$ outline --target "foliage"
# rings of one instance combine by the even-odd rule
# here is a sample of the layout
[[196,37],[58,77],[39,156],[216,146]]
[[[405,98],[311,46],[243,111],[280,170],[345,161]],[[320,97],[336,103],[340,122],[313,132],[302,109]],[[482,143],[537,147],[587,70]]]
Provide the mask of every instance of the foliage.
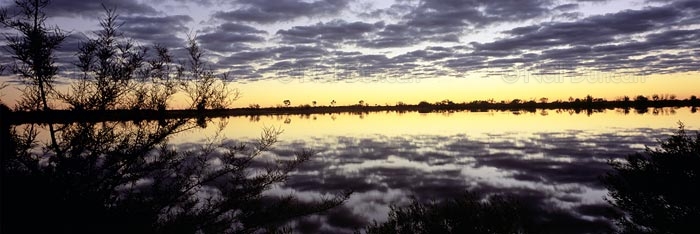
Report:
[[225,72],[221,78],[216,77],[211,69],[206,66],[203,52],[194,38],[190,37],[186,49],[188,53],[188,58],[187,65],[183,64],[180,65],[177,75],[181,82],[180,84],[181,88],[189,98],[191,102],[190,108],[194,108],[198,110],[211,109],[224,109],[240,96],[240,92],[236,89],[231,89],[225,80],[228,76]]
[[[332,197],[313,203],[299,202],[290,195],[282,197],[263,195],[271,186],[285,181],[289,173],[313,154],[308,151],[299,152],[294,158],[265,163],[255,159],[274,144],[281,131],[274,128],[266,129],[257,143],[232,145],[216,143],[216,138],[199,147],[180,149],[166,143],[169,136],[207,123],[205,118],[196,121],[185,119],[162,119],[157,122],[90,122],[63,124],[54,129],[54,124],[48,124],[51,143],[44,143],[39,140],[43,125],[31,124],[11,127],[5,119],[0,119],[0,156],[2,195],[1,233],[257,233],[263,231],[274,231],[294,218],[327,210],[340,204],[349,197],[349,193]],[[94,39],[84,42],[77,54],[77,65],[83,73],[81,79],[72,85],[69,93],[56,93],[52,87],[58,68],[54,63],[53,52],[66,36],[58,29],[50,30],[44,26],[45,16],[43,12],[49,0],[17,0],[17,5],[24,15],[10,17],[5,9],[0,16],[0,23],[19,32],[19,36],[7,37],[16,62],[13,70],[28,82],[19,106],[25,110],[49,110],[48,95],[55,95],[76,110],[145,109],[166,110],[169,98],[181,90],[192,100],[190,109],[224,108],[239,96],[237,91],[230,89],[225,81],[215,76],[204,62],[202,52],[194,39],[190,38],[187,48],[189,54],[188,63],[176,64],[166,48],[156,45],[154,56],[149,57],[147,48],[138,46],[119,32],[116,11],[105,7],[106,17],[99,22],[102,27]],[[9,109],[0,104],[0,111],[9,113]]]
[[146,49],[136,46],[131,40],[124,38],[118,27],[116,10],[105,7],[106,15],[100,22],[102,29],[96,33],[97,37],[84,42],[77,53],[78,61],[76,65],[83,74],[81,81],[71,87],[73,93],[62,96],[65,101],[71,105],[73,109],[82,110],[104,110],[116,108],[137,85],[134,81],[134,76],[143,65]]
[[282,131],[274,128],[265,129],[257,143],[229,145],[217,143],[217,136],[202,146],[180,150],[166,143],[170,135],[195,127],[193,121],[180,119],[157,122],[114,122],[65,124],[62,129],[57,147],[43,147],[37,139],[39,128],[35,124],[11,130],[3,126],[3,150],[2,154],[3,202],[2,233],[242,233],[252,233],[275,230],[294,218],[323,211],[341,204],[349,194],[331,197],[317,203],[302,203],[290,196],[279,197],[262,195],[272,185],[285,181],[288,174],[313,154],[308,151],[301,151],[292,159],[282,159],[267,164],[255,159],[263,152],[268,150]]
[[676,134],[661,142],[659,148],[647,148],[644,153],[637,153],[630,155],[624,161],[611,161],[610,163],[614,170],[603,177],[603,181],[609,190],[610,203],[627,214],[619,220],[623,233],[697,233],[700,229],[700,200],[697,199],[700,195],[700,132],[694,137],[688,134],[681,123]]
[[377,233],[498,233],[525,233],[522,207],[516,202],[511,199],[500,196],[494,196],[486,201],[481,201],[475,194],[467,193],[461,198],[448,200],[440,203],[433,202],[425,204],[415,200],[409,205],[405,207],[392,206],[389,215],[388,221],[384,223],[375,223],[365,228],[366,233],[370,234]]
[[136,46],[129,38],[124,38],[118,29],[116,10],[105,7],[106,15],[100,23],[102,30],[98,32],[96,38],[83,43],[77,54],[79,61],[76,65],[81,69],[83,76],[79,82],[73,84],[69,93],[60,96],[74,110],[95,110],[124,109],[139,110],[144,109],[167,110],[168,102],[177,92],[183,92],[191,100],[188,109],[224,109],[239,97],[238,90],[229,88],[225,81],[215,76],[213,72],[206,67],[202,51],[194,38],[190,38],[186,49],[188,53],[187,61],[176,62],[167,48],[159,45],[154,45],[151,54],[147,48]]
[[32,102],[19,102],[19,109],[32,110],[49,109],[48,97],[53,90],[54,77],[57,73],[58,68],[55,64],[54,52],[62,41],[67,37],[59,28],[50,28],[45,26],[46,16],[43,12],[43,9],[48,6],[49,0],[19,0],[15,2],[20,12],[16,15],[11,16],[7,9],[3,9],[0,13],[0,23],[4,26],[18,32],[18,35],[10,36],[5,36],[8,42],[7,46],[12,54],[16,62],[12,67],[12,71],[20,75],[29,87],[23,90],[23,100]]
[[11,69],[25,79],[27,85],[17,108],[24,110],[49,109],[50,95],[54,95],[74,110],[148,109],[167,110],[168,102],[176,93],[181,92],[190,100],[189,109],[224,109],[240,96],[238,90],[229,87],[226,73],[219,77],[207,66],[202,51],[194,38],[190,38],[185,48],[189,56],[183,61],[175,61],[167,48],[156,44],[149,54],[149,48],[140,46],[120,32],[116,9],[105,7],[105,16],[100,21],[101,30],[95,33],[95,37],[83,42],[76,54],[78,61],[74,64],[81,72],[81,77],[71,84],[68,92],[60,93],[53,90],[54,78],[58,73],[58,68],[54,63],[53,53],[66,36],[60,29],[44,27],[46,16],[43,9],[49,4],[49,0],[21,0],[16,2],[23,15],[11,16],[5,8],[0,15],[0,23],[20,33],[16,36],[7,36],[8,47],[17,63]]

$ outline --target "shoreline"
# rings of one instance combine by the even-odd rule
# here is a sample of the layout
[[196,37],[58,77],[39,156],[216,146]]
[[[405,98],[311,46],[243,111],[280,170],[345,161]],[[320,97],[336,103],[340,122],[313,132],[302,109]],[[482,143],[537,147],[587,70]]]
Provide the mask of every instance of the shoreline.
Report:
[[183,118],[203,118],[237,116],[301,115],[345,113],[359,113],[382,112],[387,111],[428,113],[446,111],[459,111],[482,112],[493,111],[534,112],[538,110],[573,110],[577,112],[585,111],[589,114],[605,110],[620,109],[633,109],[640,113],[644,113],[650,108],[679,107],[688,107],[695,108],[700,107],[700,100],[673,100],[647,101],[643,102],[635,101],[563,102],[539,103],[534,102],[516,103],[499,103],[477,102],[457,104],[453,103],[438,103],[432,104],[425,102],[416,105],[368,106],[353,105],[349,106],[319,106],[315,107],[309,106],[287,107],[249,108],[194,110],[183,109],[177,110],[106,110],[102,111],[92,110],[60,110],[38,111],[10,111],[3,108],[0,115],[1,121],[14,125],[32,123],[56,123],[91,122],[130,120],[157,120]]

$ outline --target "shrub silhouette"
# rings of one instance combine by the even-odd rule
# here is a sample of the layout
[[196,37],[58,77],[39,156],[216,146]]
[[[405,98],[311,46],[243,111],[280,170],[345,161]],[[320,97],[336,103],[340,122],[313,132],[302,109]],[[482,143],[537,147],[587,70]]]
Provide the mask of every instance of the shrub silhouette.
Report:
[[131,38],[125,37],[120,31],[116,9],[103,6],[106,14],[100,21],[101,30],[97,31],[93,37],[81,44],[75,55],[78,60],[74,65],[80,70],[81,78],[71,82],[68,92],[59,92],[53,88],[55,76],[59,73],[59,68],[66,69],[55,64],[54,52],[67,36],[61,29],[45,27],[46,14],[45,10],[50,0],[19,0],[15,2],[20,14],[14,15],[4,8],[0,10],[0,25],[18,33],[6,36],[8,49],[15,61],[11,70],[25,81],[23,94],[18,102],[17,109],[34,111],[39,110],[49,110],[51,104],[67,104],[70,109],[75,110],[151,109],[163,111],[167,109],[169,100],[177,93],[183,93],[189,100],[187,109],[203,110],[208,109],[224,109],[240,96],[238,90],[230,87],[227,81],[228,74],[216,75],[204,57],[205,53],[199,46],[195,38],[188,38],[185,48],[187,55],[184,61],[177,63],[167,48],[156,44],[152,47],[155,54],[150,55],[148,48],[136,45]]
[[660,143],[660,148],[648,148],[642,153],[637,153],[630,155],[624,161],[611,161],[610,163],[614,170],[605,175],[602,179],[609,190],[610,197],[609,202],[626,213],[619,221],[621,233],[698,233],[700,229],[700,182],[700,133],[694,137],[688,134],[681,123],[676,134]]
[[500,196],[493,196],[487,201],[481,201],[475,194],[467,193],[462,197],[441,202],[422,203],[416,200],[406,207],[391,206],[388,221],[381,223],[374,223],[365,228],[366,233],[370,234],[389,233],[492,233],[525,233],[524,226],[523,208],[517,202],[512,199]]
[[55,63],[54,51],[58,48],[60,43],[66,38],[66,34],[58,28],[51,28],[44,25],[47,18],[43,11],[49,4],[49,0],[20,0],[16,2],[16,6],[21,14],[13,16],[9,13],[7,9],[1,9],[0,14],[0,24],[17,32],[16,36],[6,36],[8,50],[16,61],[12,67],[12,71],[22,77],[27,86],[23,91],[22,99],[18,103],[19,109],[32,110],[49,110],[49,97],[53,91],[54,79],[58,69]]
[[289,173],[313,154],[308,151],[301,151],[294,158],[267,163],[255,160],[256,156],[270,148],[282,131],[272,128],[265,130],[259,140],[253,144],[224,145],[211,141],[201,146],[179,149],[166,143],[170,135],[196,127],[195,120],[176,119],[147,122],[123,122],[77,123],[61,126],[56,147],[45,147],[37,140],[38,126],[30,125],[11,129],[3,122],[2,141],[2,233],[250,233],[276,230],[295,218],[323,211],[341,204],[349,194],[328,197],[318,202],[300,202],[290,195],[281,197],[262,194],[273,185],[285,181]]

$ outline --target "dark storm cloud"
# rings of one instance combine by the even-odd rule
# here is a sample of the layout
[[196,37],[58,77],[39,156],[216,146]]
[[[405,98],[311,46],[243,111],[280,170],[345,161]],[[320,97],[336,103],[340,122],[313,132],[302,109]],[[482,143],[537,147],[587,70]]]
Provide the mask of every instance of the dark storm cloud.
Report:
[[244,64],[263,61],[261,60],[288,61],[293,61],[302,59],[317,58],[323,57],[329,54],[329,52],[323,48],[317,47],[298,45],[300,46],[290,46],[270,47],[259,49],[251,49],[233,53],[220,60],[219,63],[223,65],[228,64]]
[[[198,5],[205,6],[211,6],[215,4],[219,5],[227,3],[231,3],[231,1],[221,0],[174,0],[175,2],[180,3],[194,3]],[[166,1],[164,0],[156,0],[156,2],[160,3]]]
[[412,13],[407,16],[409,19],[408,24],[414,26],[418,26],[428,30],[432,27],[455,27],[468,25],[479,27],[499,22],[518,21],[535,18],[546,14],[550,3],[550,0],[513,0],[501,1],[479,0],[462,1],[458,0],[428,0],[423,2]]
[[400,78],[406,78],[410,79],[420,74],[425,75],[428,70],[417,64],[409,57],[403,57],[399,56],[391,58],[381,54],[357,54],[355,55],[348,55],[333,57],[326,59],[335,65],[335,72],[339,74],[340,79],[375,79]]
[[312,46],[298,46],[288,46],[278,47],[272,51],[277,54],[277,58],[283,60],[292,59],[315,58],[322,57],[328,54],[327,50],[320,47]]
[[237,9],[229,11],[221,11],[214,13],[213,17],[223,20],[230,21],[251,22],[265,24],[288,21],[303,17],[310,17],[331,15],[339,13],[348,6],[349,0],[319,0],[311,2],[296,0],[238,0],[236,5],[240,5]]
[[88,18],[95,18],[102,17],[105,11],[103,5],[108,8],[115,8],[120,15],[129,15],[136,14],[147,15],[158,14],[157,10],[151,6],[143,3],[137,0],[111,0],[95,1],[73,0],[52,0],[47,10],[48,14],[51,16],[65,16],[69,17],[76,16]]
[[[544,74],[553,72],[544,70],[567,63],[569,69],[583,67],[599,71],[640,70],[637,74],[670,73],[677,71],[696,71],[700,58],[697,53],[687,53],[681,57],[669,57],[681,51],[692,51],[700,46],[700,33],[692,27],[700,25],[700,3],[696,1],[671,1],[664,5],[582,18],[580,14],[581,7],[594,1],[573,1],[557,2],[548,0],[504,1],[476,0],[428,0],[416,2],[398,1],[387,8],[358,13],[364,19],[348,21],[335,17],[357,7],[351,0],[261,0],[243,0],[230,2],[215,0],[184,0],[175,2],[194,3],[205,6],[219,6],[220,11],[212,13],[212,17],[226,22],[198,31],[197,41],[217,58],[215,68],[228,69],[242,77],[259,79],[264,72],[277,72],[289,65],[309,69],[333,68],[344,77],[383,73],[388,75],[401,73],[405,76],[459,76],[465,72],[487,69],[500,70],[517,68]],[[130,37],[146,43],[159,43],[171,48],[184,46],[184,36],[193,20],[190,16],[164,16],[152,7],[138,1],[108,1],[107,5],[116,6],[125,24],[121,29]],[[52,5],[51,15],[96,17],[102,15],[103,9],[99,4],[65,0],[55,0]],[[503,36],[487,42],[472,41],[467,35],[472,31],[505,23],[515,23],[520,26],[501,32]],[[284,27],[271,35],[258,25],[286,22],[305,17],[326,17],[332,18],[315,24]],[[340,50],[353,46],[370,49],[384,49],[412,47],[408,52],[388,53],[371,51],[345,52]],[[423,46],[429,43],[443,45],[441,50],[428,48],[415,50],[416,45]],[[61,51],[74,50],[77,44],[71,39]],[[550,19],[546,22],[529,25],[520,23],[540,19]],[[257,46],[277,41],[279,45]]]
[[448,59],[443,62],[440,62],[439,64],[446,67],[458,72],[467,72],[481,69],[486,68],[486,63],[487,57],[483,56],[472,56],[467,55],[463,56],[457,56],[454,58]]
[[553,8],[552,9],[552,10],[561,11],[571,11],[575,10],[579,8],[579,4],[575,3],[568,3],[570,4],[565,4],[559,5]]
[[415,44],[423,39],[419,33],[414,29],[406,25],[402,24],[390,24],[385,27],[380,31],[357,42],[358,46],[369,48],[381,48],[404,47],[409,46]]
[[240,51],[247,48],[247,43],[258,43],[266,41],[265,35],[268,33],[250,26],[236,23],[224,23],[215,28],[206,29],[203,34],[198,36],[197,38],[204,48],[216,52],[221,52],[219,53]]
[[123,23],[119,29],[124,31],[126,36],[152,44],[158,44],[170,48],[181,48],[186,46],[185,41],[180,34],[188,34],[188,28],[186,25],[194,20],[189,16],[185,15],[173,15],[171,16],[130,16],[120,17],[119,20]]
[[426,0],[415,6],[406,6],[410,11],[402,16],[400,22],[388,25],[383,29],[359,42],[359,46],[371,48],[404,47],[427,41],[436,42],[460,42],[459,37],[465,32],[497,23],[510,22],[517,22],[547,15],[549,0],[536,0],[518,1],[514,0],[504,1],[476,0],[466,1],[448,0],[450,1]]
[[250,64],[258,64],[257,69],[253,69],[249,66],[245,66],[245,69],[234,69],[233,71],[237,73],[246,74],[238,78],[249,78],[258,79],[265,74],[271,74],[275,77],[280,78],[287,76],[300,76],[305,72],[315,72],[314,69],[320,69],[326,66],[329,61],[322,61],[325,57],[332,54],[328,51],[319,47],[299,45],[295,46],[289,46],[271,47],[256,49],[247,49],[232,53],[219,59],[217,66],[224,69],[228,66],[238,66]]
[[249,65],[228,65],[224,67],[222,67],[222,69],[226,69],[230,76],[231,75],[232,79],[242,81],[247,81],[245,80],[251,81],[256,80],[261,78],[263,76],[256,72],[255,68]]
[[383,22],[372,24],[361,22],[348,22],[341,20],[336,20],[325,23],[319,23],[315,25],[307,26],[296,26],[286,30],[281,30],[277,32],[277,35],[281,37],[282,42],[288,44],[320,44],[333,45],[344,42],[357,40],[365,37],[367,33],[373,32],[379,28],[383,27]]
[[251,50],[247,51],[235,52],[230,55],[223,58],[223,59],[219,60],[219,64],[224,65],[234,65],[249,64],[258,61],[258,60],[271,58],[275,55],[271,51],[261,50]]
[[75,33],[68,35],[56,50],[57,52],[72,53],[72,54],[76,53],[83,43],[88,41],[90,39],[85,34],[79,33]]
[[618,13],[590,17],[580,21],[545,24],[537,26],[522,27],[507,31],[508,34],[516,34],[516,36],[494,42],[481,44],[477,43],[476,50],[514,50],[537,49],[550,47],[567,45],[571,46],[580,45],[589,46],[619,41],[618,36],[628,36],[633,34],[647,32],[658,29],[664,25],[678,20],[681,16],[674,9],[664,8],[661,7],[647,10],[631,11],[625,11]]
[[[480,63],[487,63],[491,69],[506,69],[519,66],[525,69],[536,70],[540,68],[548,68],[558,64],[568,64],[570,68],[582,66],[601,71],[616,71],[624,69],[643,70],[639,73],[666,73],[672,71],[691,71],[700,58],[696,55],[690,54],[683,59],[667,59],[659,57],[634,58],[652,53],[661,54],[676,53],[669,50],[688,50],[700,46],[700,33],[696,30],[687,29],[688,26],[700,24],[696,14],[700,9],[700,5],[692,1],[680,1],[657,7],[649,7],[639,10],[627,10],[615,13],[593,16],[570,22],[553,22],[514,28],[503,32],[507,37],[488,43],[472,42],[473,51],[468,52],[461,58],[448,60],[444,66],[461,71],[478,68]],[[472,56],[487,56],[478,59]],[[693,23],[679,25],[679,22]]]
[[427,62],[431,62],[444,59],[453,57],[456,53],[454,49],[445,47],[435,46],[431,46],[421,50],[416,50],[399,55],[391,59],[398,63],[417,62],[422,61]]
[[409,12],[415,8],[413,6],[404,2],[398,1],[398,3],[392,4],[389,8],[372,10],[367,12],[367,11],[360,12],[358,15],[365,18],[380,18],[386,16],[392,18],[399,18],[405,15]]

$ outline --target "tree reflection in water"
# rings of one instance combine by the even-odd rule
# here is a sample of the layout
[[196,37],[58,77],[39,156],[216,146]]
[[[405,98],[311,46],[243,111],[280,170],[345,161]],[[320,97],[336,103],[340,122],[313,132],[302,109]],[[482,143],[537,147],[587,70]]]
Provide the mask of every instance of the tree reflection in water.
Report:
[[57,143],[42,143],[38,140],[40,126],[34,124],[12,127],[3,124],[2,135],[2,233],[9,233],[217,233],[246,233],[284,230],[291,220],[303,216],[324,211],[337,206],[347,199],[349,193],[326,197],[317,202],[301,202],[290,195],[281,197],[263,195],[271,186],[285,181],[288,174],[314,154],[307,150],[301,151],[292,159],[265,163],[255,159],[274,144],[282,130],[275,128],[264,129],[259,140],[255,144],[222,145],[215,138],[195,149],[181,150],[167,143],[170,136],[196,127],[201,121],[178,119],[153,122],[111,122],[66,124],[56,128]]

